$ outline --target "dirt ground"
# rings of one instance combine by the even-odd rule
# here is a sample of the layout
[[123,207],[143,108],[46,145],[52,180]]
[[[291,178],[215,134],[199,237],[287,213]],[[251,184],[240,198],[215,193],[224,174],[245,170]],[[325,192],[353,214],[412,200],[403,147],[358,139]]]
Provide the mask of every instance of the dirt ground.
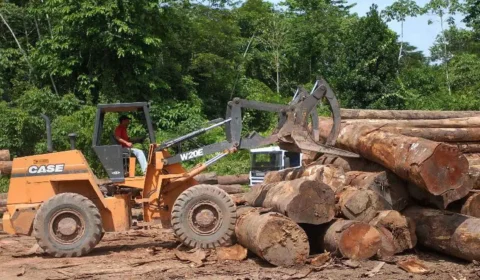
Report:
[[299,268],[284,268],[274,267],[254,256],[249,254],[247,259],[242,261],[217,261],[215,251],[207,252],[208,257],[201,263],[197,264],[187,261],[181,261],[175,255],[178,245],[172,231],[159,228],[141,228],[122,233],[107,233],[101,242],[89,255],[78,258],[69,258],[57,259],[48,257],[39,250],[33,254],[31,249],[35,244],[34,238],[22,236],[11,236],[0,232],[0,279],[48,279],[52,280],[71,279],[237,279],[242,280],[265,279],[326,279],[330,280],[353,279],[436,279],[463,280],[480,279],[480,265],[463,262],[430,252],[416,252],[416,256],[428,266],[430,273],[426,275],[421,275],[408,273],[397,267],[396,262],[409,257],[413,257],[414,252],[387,260],[379,272],[374,275],[367,275],[372,269],[380,264],[379,260],[374,260],[357,263],[345,263],[345,260],[333,260],[319,267],[311,265],[306,265]]

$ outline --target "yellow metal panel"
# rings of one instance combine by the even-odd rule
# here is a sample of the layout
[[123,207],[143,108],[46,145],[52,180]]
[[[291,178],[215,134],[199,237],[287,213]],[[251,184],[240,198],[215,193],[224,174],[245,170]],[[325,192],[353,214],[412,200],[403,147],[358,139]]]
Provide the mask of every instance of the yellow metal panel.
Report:
[[3,231],[7,233],[12,235],[16,233],[11,223],[10,218],[10,214],[7,212],[6,211],[3,215],[2,222],[3,227]]
[[33,222],[37,211],[41,204],[16,204],[14,205],[7,205],[7,211],[8,212],[4,213],[3,220],[4,231],[8,233],[13,234],[29,235],[31,234]]
[[136,158],[134,157],[130,157],[129,160],[129,177],[135,177]]
[[[105,203],[103,195],[95,182],[95,177],[82,153],[76,149],[68,151],[38,155],[16,158],[13,161],[11,178],[7,204],[17,204],[40,203],[61,192],[65,192],[59,187],[64,185],[60,182],[76,182],[76,188],[69,188],[71,191],[82,194],[86,192],[90,193],[89,198],[99,200],[99,206],[104,207]],[[79,190],[84,188],[90,189],[90,191]],[[70,187],[72,183],[67,183]]]
[[107,203],[107,209],[102,209],[101,212],[103,227],[106,232],[112,232],[125,231],[130,229],[131,221],[131,208],[130,206],[131,196],[127,194],[125,195],[116,195],[113,197],[109,197],[105,199]]

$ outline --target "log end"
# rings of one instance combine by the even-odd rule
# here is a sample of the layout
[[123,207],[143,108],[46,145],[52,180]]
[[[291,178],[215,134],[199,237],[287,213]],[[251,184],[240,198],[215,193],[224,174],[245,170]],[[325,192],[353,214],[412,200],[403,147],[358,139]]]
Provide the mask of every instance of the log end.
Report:
[[378,253],[382,246],[382,238],[378,230],[371,226],[367,224],[361,223],[354,223],[347,228],[343,233],[340,240],[338,245],[340,251],[342,255],[350,259],[355,260],[369,259]]
[[459,152],[458,148],[442,143],[436,147],[432,155],[419,166],[420,170],[420,174],[425,185],[431,194],[436,195],[440,195],[450,190],[454,190],[463,186],[470,178],[468,174],[469,170],[469,163],[463,154]]
[[480,218],[480,193],[475,193],[468,198],[464,204],[461,209],[462,214],[478,218]]
[[310,248],[307,235],[301,227],[286,217],[277,213],[266,213],[270,217],[274,217],[264,225],[262,235],[266,236],[264,237],[259,244],[264,259],[265,259],[270,263],[277,266],[285,266],[285,267],[305,264],[309,254]]

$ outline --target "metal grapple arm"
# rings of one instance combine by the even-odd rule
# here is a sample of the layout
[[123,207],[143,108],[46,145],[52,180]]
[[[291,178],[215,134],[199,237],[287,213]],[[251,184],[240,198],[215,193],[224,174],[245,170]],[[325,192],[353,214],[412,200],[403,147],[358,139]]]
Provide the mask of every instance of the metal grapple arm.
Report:
[[[287,105],[267,103],[236,98],[228,103],[226,119],[208,127],[203,128],[159,145],[158,150],[165,149],[195,137],[221,125],[225,125],[226,135],[226,141],[209,145],[201,148],[181,153],[165,159],[165,164],[172,164],[223,151],[225,155],[239,149],[250,149],[276,143],[285,150],[300,152],[310,152],[330,154],[347,157],[359,157],[356,154],[333,147],[340,131],[340,111],[339,104],[332,90],[326,82],[322,79],[317,81],[310,94],[304,89],[299,89],[291,102]],[[246,137],[241,137],[242,127],[242,109],[250,109],[267,112],[278,113],[278,124],[271,136],[263,137],[255,132]],[[324,98],[328,103],[332,113],[333,125],[329,135],[324,143],[320,143],[317,106]],[[311,129],[307,128],[310,120]]]

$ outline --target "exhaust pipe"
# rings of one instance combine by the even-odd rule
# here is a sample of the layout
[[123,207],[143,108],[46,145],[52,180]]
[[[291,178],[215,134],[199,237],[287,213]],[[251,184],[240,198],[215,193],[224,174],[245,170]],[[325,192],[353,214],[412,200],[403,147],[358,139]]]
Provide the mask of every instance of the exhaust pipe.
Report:
[[52,137],[50,120],[49,117],[44,114],[41,114],[41,116],[45,121],[46,125],[47,139],[47,151],[50,153],[54,152],[53,151]]

